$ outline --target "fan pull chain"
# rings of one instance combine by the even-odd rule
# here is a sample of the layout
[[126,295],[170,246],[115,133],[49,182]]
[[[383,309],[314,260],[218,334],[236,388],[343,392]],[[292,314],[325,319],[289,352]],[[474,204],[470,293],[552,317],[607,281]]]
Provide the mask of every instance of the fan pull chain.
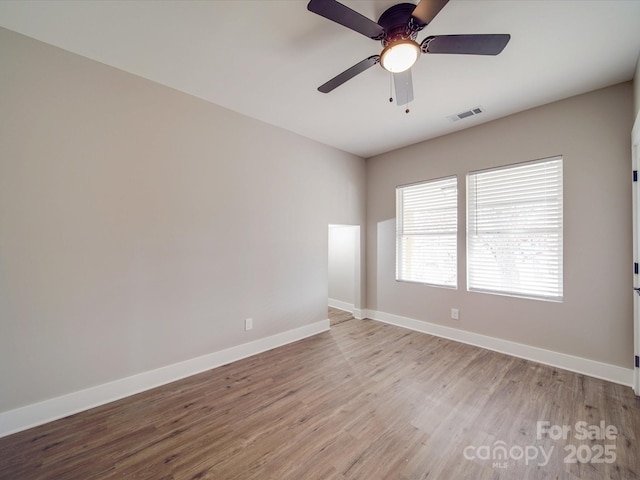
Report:
[[[407,100],[405,113],[408,114],[410,113],[410,110],[408,106],[409,102],[408,98],[407,96]],[[407,88],[408,90],[408,86],[407,84]]]

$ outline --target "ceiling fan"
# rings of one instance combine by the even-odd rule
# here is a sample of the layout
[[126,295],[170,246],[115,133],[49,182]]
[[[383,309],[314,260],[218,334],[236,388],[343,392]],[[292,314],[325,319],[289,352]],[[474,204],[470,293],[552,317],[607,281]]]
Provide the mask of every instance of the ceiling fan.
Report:
[[352,78],[378,63],[393,75],[397,104],[403,106],[413,100],[413,90],[411,68],[418,59],[421,53],[436,54],[499,55],[510,40],[510,34],[435,35],[426,37],[420,44],[416,40],[418,33],[430,23],[450,0],[422,0],[416,5],[409,3],[400,3],[389,8],[375,22],[335,0],[310,0],[307,6],[308,10],[375,40],[381,41],[383,48],[379,55],[372,55],[351,67],[320,86],[318,90],[323,93],[328,93]]

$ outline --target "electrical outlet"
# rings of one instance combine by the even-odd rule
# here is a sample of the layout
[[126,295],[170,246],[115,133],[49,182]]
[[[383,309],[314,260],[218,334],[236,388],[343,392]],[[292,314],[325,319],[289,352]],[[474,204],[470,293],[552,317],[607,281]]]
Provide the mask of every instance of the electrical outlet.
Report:
[[458,320],[459,320],[459,310],[456,308],[452,308],[451,311],[451,319]]
[[252,318],[249,318],[245,319],[245,331],[247,331],[252,330],[253,326],[253,322]]

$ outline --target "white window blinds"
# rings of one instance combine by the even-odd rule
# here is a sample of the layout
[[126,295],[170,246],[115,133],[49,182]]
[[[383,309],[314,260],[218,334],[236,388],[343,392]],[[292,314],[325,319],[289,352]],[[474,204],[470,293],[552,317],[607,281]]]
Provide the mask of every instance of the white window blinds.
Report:
[[468,289],[472,290],[561,301],[563,293],[563,189],[562,156],[496,169],[469,173],[467,177],[467,245]]
[[415,184],[397,187],[396,192],[397,204],[396,227],[396,280],[452,287],[457,287],[457,176]]

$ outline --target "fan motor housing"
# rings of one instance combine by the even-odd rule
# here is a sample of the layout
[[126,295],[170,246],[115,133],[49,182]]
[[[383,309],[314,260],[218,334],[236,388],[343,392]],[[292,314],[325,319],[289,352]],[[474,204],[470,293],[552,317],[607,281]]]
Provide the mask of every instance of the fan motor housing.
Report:
[[419,29],[412,28],[413,22],[411,21],[413,12],[416,7],[413,3],[400,3],[385,10],[379,18],[377,23],[382,26],[385,32],[385,36],[381,41],[385,47],[389,44],[401,39],[408,39],[415,40]]

